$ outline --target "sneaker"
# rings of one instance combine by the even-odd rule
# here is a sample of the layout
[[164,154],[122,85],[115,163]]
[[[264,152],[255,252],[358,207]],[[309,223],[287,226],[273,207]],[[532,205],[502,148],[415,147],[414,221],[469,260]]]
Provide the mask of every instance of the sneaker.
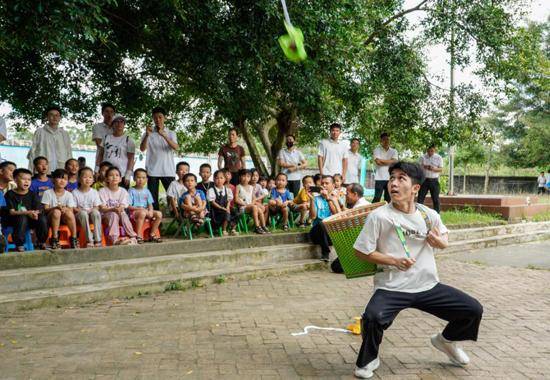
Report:
[[16,252],[23,252],[25,251],[25,247],[23,246],[17,246],[16,248]]
[[460,348],[456,346],[456,342],[449,341],[444,338],[441,333],[431,336],[431,342],[434,347],[440,351],[446,354],[452,363],[456,365],[463,366],[468,364],[470,360],[466,353]]
[[365,366],[363,367],[356,367],[354,371],[354,373],[355,377],[365,379],[371,378],[374,374],[373,371],[377,369],[379,367],[380,363],[379,358],[376,358]]
[[53,236],[50,240],[51,249],[55,250],[60,249],[59,239],[57,238],[53,238]]
[[237,230],[234,228],[232,229],[231,229],[229,233],[231,237],[232,236],[237,236],[238,234]]
[[260,227],[256,227],[255,229],[255,233],[260,234],[265,234],[266,232]]
[[261,227],[261,228],[264,232],[265,233],[269,234],[272,232],[265,226]]
[[283,227],[283,231],[289,231],[289,226],[286,224],[284,224]]
[[70,240],[70,247],[73,248],[79,248],[79,242],[77,238],[73,237],[71,237]]

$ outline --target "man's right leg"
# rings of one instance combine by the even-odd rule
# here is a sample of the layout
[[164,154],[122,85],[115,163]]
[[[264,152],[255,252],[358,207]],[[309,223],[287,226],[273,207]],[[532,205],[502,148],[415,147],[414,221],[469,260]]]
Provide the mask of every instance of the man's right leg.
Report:
[[[415,293],[396,292],[378,289],[374,294],[370,300],[363,315],[362,322],[362,330],[363,340],[356,363],[358,369],[364,368],[374,360],[378,358],[379,348],[383,335],[383,331],[389,327],[399,312],[412,304]],[[356,376],[359,376],[356,369]]]
[[375,183],[375,192],[374,197],[372,201],[372,203],[375,203],[380,201],[382,197],[384,190],[384,182],[386,181],[382,181],[376,180]]
[[422,183],[420,190],[419,188],[417,203],[422,204],[424,204],[425,198],[427,194],[429,189],[429,185],[426,180]]
[[159,210],[159,184],[161,177],[158,177],[148,176],[147,183],[147,187],[151,193],[152,197],[154,201],[153,206],[155,210]]

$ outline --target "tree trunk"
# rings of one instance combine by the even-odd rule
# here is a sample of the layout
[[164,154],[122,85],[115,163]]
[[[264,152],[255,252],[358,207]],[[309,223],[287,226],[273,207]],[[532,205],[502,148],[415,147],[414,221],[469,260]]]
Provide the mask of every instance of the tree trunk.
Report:
[[249,152],[254,164],[255,168],[261,173],[267,173],[267,169],[264,163],[261,158],[261,155],[257,148],[256,143],[253,137],[248,130],[244,119],[240,119],[236,121],[235,120],[234,125],[241,134],[243,138],[247,145]]
[[[294,134],[297,128],[296,117],[297,119],[296,109],[290,110],[283,110],[278,114],[276,118],[277,122],[277,134],[274,141],[271,145],[271,155],[276,158],[285,141],[286,135],[290,134]],[[272,176],[279,170],[278,165],[272,167]]]
[[[264,150],[268,159],[273,173],[273,170],[276,166],[276,162],[277,156],[273,156],[271,153],[271,143],[269,137],[269,132],[273,126],[277,125],[276,119],[271,119],[264,124],[255,126],[255,129]],[[263,173],[267,175],[269,173]]]

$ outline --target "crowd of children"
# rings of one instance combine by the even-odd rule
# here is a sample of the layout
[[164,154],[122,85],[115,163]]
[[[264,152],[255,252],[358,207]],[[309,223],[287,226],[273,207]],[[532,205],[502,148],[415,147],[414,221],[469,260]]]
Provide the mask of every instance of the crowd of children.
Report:
[[[59,232],[61,226],[68,230],[70,247],[79,248],[79,241],[85,241],[87,247],[100,247],[104,245],[142,244],[146,241],[161,242],[160,226],[163,218],[162,212],[155,210],[153,197],[147,187],[147,172],[143,169],[136,169],[133,174],[134,186],[128,189],[124,187],[122,174],[119,169],[108,162],[101,163],[97,173],[74,158],[67,160],[64,169],[56,169],[50,175],[48,161],[45,157],[37,157],[33,160],[34,174],[8,161],[0,163],[0,196],[2,232],[10,234],[16,251],[23,251],[28,230],[34,230],[36,248],[60,248]],[[256,169],[243,169],[238,172],[238,185],[231,184],[232,173],[224,168],[213,173],[210,164],[202,164],[199,169],[200,183],[195,174],[189,172],[190,166],[185,162],[179,162],[176,166],[176,177],[166,191],[168,212],[181,223],[186,219],[192,227],[200,228],[208,217],[214,229],[224,235],[237,235],[237,223],[249,216],[254,224],[253,231],[258,234],[269,234],[269,223],[278,223],[285,232],[295,222],[298,227],[307,227],[311,225],[310,214],[312,193],[320,192],[321,176],[305,176],[302,180],[302,187],[296,196],[287,189],[287,175],[281,172],[274,178],[262,177]],[[346,189],[343,185],[341,176],[335,175],[334,180],[334,195],[345,209]],[[149,233],[144,237],[144,227],[147,222]]]

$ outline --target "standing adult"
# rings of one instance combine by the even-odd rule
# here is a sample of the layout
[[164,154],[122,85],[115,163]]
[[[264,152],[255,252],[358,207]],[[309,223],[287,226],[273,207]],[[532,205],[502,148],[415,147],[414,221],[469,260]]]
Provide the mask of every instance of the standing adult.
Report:
[[429,190],[432,201],[433,208],[436,212],[440,213],[440,202],[439,198],[440,190],[439,178],[443,165],[443,160],[441,156],[437,154],[435,145],[430,145],[428,148],[426,153],[420,158],[419,162],[425,174],[425,179],[418,193],[418,203],[424,204],[425,198]]
[[545,194],[546,188],[545,190],[547,180],[545,176],[545,172],[543,170],[540,174],[540,175],[537,180],[538,188],[537,194]]
[[111,126],[113,133],[104,137],[99,148],[99,153],[96,158],[96,167],[99,167],[100,163],[104,161],[108,161],[114,166],[118,168],[121,173],[125,173],[123,181],[124,187],[128,188],[133,171],[135,154],[135,143],[133,139],[125,133],[125,126],[126,120],[124,116],[120,115],[115,115],[111,123]]
[[398,153],[396,149],[390,147],[390,139],[389,134],[384,132],[380,136],[380,145],[374,149],[373,156],[376,167],[375,176],[375,194],[372,202],[375,203],[380,201],[383,193],[385,202],[390,202],[390,194],[388,189],[389,171],[388,172],[389,166],[397,162],[398,158]]
[[389,185],[391,189],[391,203],[380,207],[369,214],[365,224],[354,245],[357,258],[376,264],[383,270],[374,275],[374,292],[363,315],[362,322],[363,340],[356,363],[355,376],[359,378],[370,378],[379,365],[379,347],[383,339],[384,330],[388,329],[400,311],[409,308],[414,308],[431,314],[448,322],[443,331],[431,337],[431,343],[438,350],[446,354],[452,363],[463,366],[470,362],[466,353],[456,345],[456,341],[477,340],[479,327],[484,309],[477,300],[463,292],[439,281],[434,254],[436,249],[445,249],[448,245],[448,231],[438,214],[430,209],[417,207],[414,200],[424,178],[422,168],[416,163],[397,162],[390,167]]
[[348,149],[345,142],[339,140],[342,128],[340,124],[334,123],[329,126],[330,137],[329,139],[325,139],[320,142],[318,150],[318,164],[319,172],[322,176],[327,175],[332,176],[336,174],[341,174],[344,184],[346,180]]
[[166,112],[164,108],[160,107],[155,107],[152,111],[152,115],[154,126],[147,126],[146,130],[141,140],[140,151],[147,151],[145,167],[147,172],[148,179],[147,186],[151,193],[154,201],[153,206],[155,210],[159,210],[159,183],[160,181],[166,191],[174,179],[174,174],[176,170],[174,160],[174,152],[180,148],[177,142],[177,137],[175,132],[165,127]]
[[359,183],[362,158],[361,154],[359,153],[360,143],[358,138],[353,138],[350,142],[350,149],[348,152],[347,167],[347,171],[345,177],[346,180],[345,183],[350,184],[355,183]]
[[[96,162],[99,153],[99,149],[103,140],[107,134],[108,135],[112,134],[112,130],[111,126],[112,120],[116,112],[115,108],[112,104],[108,103],[102,103],[101,108],[101,113],[103,117],[103,121],[98,123],[94,124],[92,128],[92,140],[95,142],[97,150],[96,151]],[[99,167],[95,167],[95,173],[99,173]]]
[[228,143],[224,145],[219,149],[218,156],[218,169],[227,169],[231,174],[231,179],[230,183],[235,186],[239,184],[239,178],[238,171],[245,168],[245,149],[237,143],[238,137],[238,133],[236,128],[230,128],[228,135]]
[[63,128],[59,126],[62,114],[61,109],[57,106],[50,106],[45,110],[46,124],[42,127],[37,129],[33,136],[31,148],[27,155],[29,162],[29,167],[32,172],[34,157],[43,156],[47,158],[49,163],[49,173],[59,168],[63,169],[66,161],[72,157],[72,151],[70,138],[68,133]]
[[306,166],[306,161],[304,156],[301,151],[298,150],[295,145],[295,136],[290,134],[286,136],[286,147],[280,150],[277,158],[278,164],[282,169],[282,173],[286,174],[288,179],[287,186],[288,188],[294,195],[296,197],[301,187],[302,171]]
[[[0,116],[0,143],[6,140],[7,138],[7,130],[6,123],[3,117]],[[0,156],[0,162],[2,159],[0,154]]]

